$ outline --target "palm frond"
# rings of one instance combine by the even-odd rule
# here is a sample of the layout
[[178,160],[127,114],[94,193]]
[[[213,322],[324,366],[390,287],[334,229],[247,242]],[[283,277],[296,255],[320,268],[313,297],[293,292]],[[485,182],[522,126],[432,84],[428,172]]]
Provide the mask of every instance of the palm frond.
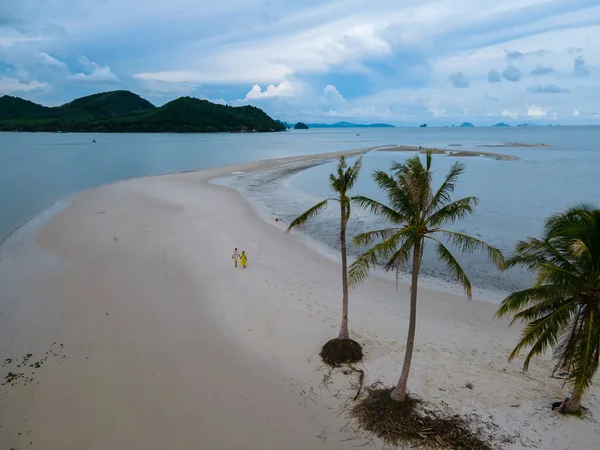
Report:
[[439,207],[448,203],[451,199],[450,195],[454,192],[458,179],[464,171],[465,167],[464,163],[460,162],[455,162],[450,169],[441,185],[433,196],[429,206],[428,207],[428,214],[441,208]]
[[351,201],[360,207],[369,211],[374,214],[380,215],[388,221],[395,224],[402,224],[405,220],[401,213],[375,200],[362,196],[351,196]]
[[587,308],[582,314],[581,321],[582,325],[579,332],[575,333],[575,337],[572,347],[568,349],[569,353],[564,353],[561,361],[570,361],[569,368],[568,382],[581,394],[590,387],[595,373],[598,368],[600,360],[600,322],[598,319],[598,314],[595,308]]
[[427,218],[427,224],[431,227],[438,227],[464,218],[474,213],[475,207],[479,201],[477,197],[467,197],[448,204],[434,212]]
[[362,254],[357,259],[350,267],[348,278],[349,278],[349,285],[353,286],[363,281],[366,277],[370,269],[377,267],[380,260],[389,260],[392,255],[397,252],[404,242],[413,236],[415,231],[414,227],[400,229],[395,233]]
[[362,165],[362,156],[360,156],[351,167],[349,167],[345,174],[346,184],[346,190],[348,191],[353,188],[354,185],[359,176]]
[[525,359],[523,366],[523,370],[527,372],[531,359],[535,356],[543,354],[548,349],[556,346],[560,335],[567,326],[571,318],[572,312],[572,304],[564,304],[545,316],[530,322],[525,326],[520,340],[508,358],[511,362],[520,352],[524,348],[531,347]]
[[498,319],[512,314],[513,318],[511,324],[518,320],[524,321],[537,319],[546,315],[566,302],[570,301],[569,297],[562,294],[555,286],[549,285],[541,285],[513,292],[502,301],[496,315]]
[[430,236],[425,237],[437,243],[436,248],[436,252],[439,260],[443,262],[450,271],[455,276],[457,281],[462,285],[469,300],[472,300],[472,287],[469,279],[462,267],[449,250],[438,240]]
[[414,206],[412,203],[407,191],[404,186],[401,185],[401,177],[399,176],[394,177],[383,171],[379,170],[375,170],[373,173],[372,178],[378,187],[385,192],[390,208],[398,212],[403,212],[404,214],[413,215],[414,213]]
[[482,240],[477,239],[462,233],[448,230],[435,230],[438,232],[443,234],[450,242],[450,243],[458,248],[463,252],[468,253],[473,253],[477,251],[481,251],[486,253],[489,260],[498,267],[504,267],[504,257],[502,253],[499,249],[488,244]]
[[336,199],[325,199],[312,207],[300,215],[292,221],[286,230],[289,233],[291,229],[302,225],[319,215],[322,211],[328,204],[329,200],[338,200]]
[[511,268],[517,266],[525,267],[526,269],[534,274],[539,271],[540,264],[549,263],[555,267],[575,273],[578,270],[563,249],[557,247],[551,240],[547,239],[528,238],[527,240],[522,240],[517,243],[515,247],[515,254],[506,260],[504,266],[505,269]]
[[367,232],[361,233],[353,238],[352,242],[355,247],[360,247],[372,244],[374,242],[380,240],[384,240],[395,234],[400,231],[400,228],[387,228],[385,229],[374,230]]

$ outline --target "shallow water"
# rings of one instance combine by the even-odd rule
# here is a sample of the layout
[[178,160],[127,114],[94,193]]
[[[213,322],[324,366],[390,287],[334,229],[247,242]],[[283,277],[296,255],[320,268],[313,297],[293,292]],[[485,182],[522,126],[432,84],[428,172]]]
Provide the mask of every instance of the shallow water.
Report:
[[[468,167],[456,192],[456,196],[476,195],[482,200],[474,216],[455,225],[453,229],[470,233],[510,253],[517,239],[540,234],[544,218],[571,204],[584,201],[600,204],[600,127],[560,127],[458,128],[328,129],[259,134],[76,134],[42,133],[0,133],[0,240],[14,229],[60,200],[82,190],[125,179],[164,173],[207,168],[263,159],[367,147],[400,144],[463,150],[471,149],[516,155],[518,161],[501,161],[479,157],[460,158]],[[298,165],[257,175],[233,174],[232,179],[247,197],[258,203],[266,212],[288,222],[298,214],[330,194],[327,179],[336,164],[332,162],[310,166]],[[529,276],[520,272],[501,274],[479,257],[461,257],[475,285],[483,288],[504,290],[525,286]],[[362,174],[353,192],[384,200],[371,181],[370,175],[374,169],[387,169],[393,160],[403,160],[409,153],[378,152],[365,155]],[[311,236],[334,249],[337,244],[337,211],[331,209],[304,230]],[[354,209],[349,231],[353,234],[384,225],[379,219]],[[427,253],[424,260],[424,273],[438,277],[446,276],[433,254]],[[513,141],[548,144],[543,148],[492,148],[479,146]],[[457,158],[435,155],[434,166],[438,180]]]
[[[481,148],[481,140],[465,139],[449,134],[450,140],[436,144],[441,147],[453,144],[461,144],[455,148],[487,150],[519,156],[517,161],[502,161],[481,157],[466,157],[458,158],[434,154],[434,181],[437,185],[453,163],[460,160],[465,163],[466,169],[455,192],[456,199],[468,196],[478,196],[480,202],[474,215],[449,227],[454,230],[467,233],[501,249],[506,254],[510,254],[516,242],[528,236],[540,236],[545,218],[581,201],[600,205],[600,146],[595,138],[600,134],[598,128],[552,128],[552,133],[530,134],[553,147],[537,148]],[[288,223],[297,215],[329,195],[328,174],[335,170],[336,162],[332,161],[301,170],[299,166],[292,170],[274,171],[237,180],[237,187],[253,200],[263,205],[271,214]],[[474,286],[494,291],[504,291],[527,287],[531,275],[517,269],[502,274],[480,254],[458,256]],[[385,202],[385,197],[372,182],[371,175],[374,169],[388,170],[393,161],[402,161],[413,153],[399,152],[371,152],[364,156],[362,174],[352,192]],[[333,248],[338,248],[339,211],[334,206],[326,210],[319,219],[303,228],[304,232]],[[355,208],[348,229],[349,235],[388,226],[383,220]],[[438,259],[430,245],[425,252],[423,263],[423,274],[453,281]],[[356,256],[361,250],[354,248],[349,251]],[[524,140],[512,137],[506,141]],[[430,143],[415,143],[426,146]]]

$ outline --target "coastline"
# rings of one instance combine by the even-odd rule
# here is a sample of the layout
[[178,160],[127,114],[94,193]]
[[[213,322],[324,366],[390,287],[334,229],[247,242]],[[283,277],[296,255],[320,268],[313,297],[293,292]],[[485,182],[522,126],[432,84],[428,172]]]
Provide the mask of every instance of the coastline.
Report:
[[[484,157],[502,161],[510,161],[519,160],[520,158],[514,155],[496,153],[492,152],[469,150],[452,150],[436,148],[430,148],[402,145],[392,147],[384,148],[377,151],[394,152],[412,152],[414,151],[423,154],[430,150],[434,154],[446,155],[452,157]],[[485,145],[481,147],[512,147],[509,145]],[[537,147],[537,145],[527,145],[523,144],[523,146],[533,147]]]
[[[239,172],[262,171],[286,164],[362,154],[363,150],[285,158],[119,182],[79,194],[41,229],[35,241],[46,253],[65,263],[53,273],[30,274],[23,292],[12,288],[14,308],[0,315],[3,358],[18,359],[31,352],[35,360],[56,342],[62,348],[31,376],[34,383],[3,387],[0,441],[19,447],[33,441],[31,448],[55,449],[74,448],[91,441],[99,448],[188,448],[199,445],[214,449],[351,448],[370,442],[373,449],[382,445],[348,428],[346,417],[336,414],[343,400],[334,393],[354,395],[347,377],[340,373],[324,388],[317,354],[322,344],[337,333],[341,292],[338,263],[314,251],[300,233],[285,234],[283,224],[264,219],[236,190],[213,184],[209,180]],[[410,386],[416,394],[456,412],[483,415],[516,438],[504,448],[591,448],[599,426],[594,422],[558,418],[547,406],[548,399],[561,397],[561,381],[549,378],[551,366],[547,358],[538,359],[527,375],[520,372],[520,362],[505,362],[520,329],[493,319],[495,306],[424,288],[420,292],[419,328]],[[350,326],[353,336],[365,346],[365,386],[379,380],[387,384],[395,382],[400,370],[407,320],[408,286],[372,277],[351,292]],[[0,261],[0,274],[10,267],[25,274],[31,262],[17,252]],[[229,255],[235,245],[249,252],[248,270],[233,269]],[[588,401],[592,413],[599,413],[597,397],[591,392]],[[463,388],[468,381],[474,384],[474,390]]]

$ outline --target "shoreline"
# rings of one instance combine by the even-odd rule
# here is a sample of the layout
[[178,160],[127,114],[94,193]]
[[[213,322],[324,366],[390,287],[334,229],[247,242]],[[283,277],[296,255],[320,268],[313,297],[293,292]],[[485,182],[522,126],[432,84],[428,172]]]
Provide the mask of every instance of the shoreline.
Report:
[[[6,275],[11,304],[0,316],[1,359],[14,359],[3,371],[15,370],[15,362],[31,352],[33,362],[58,345],[39,369],[22,369],[34,382],[3,387],[0,440],[9,446],[48,450],[78,448],[81,442],[93,442],[99,448],[143,448],[147,450],[201,446],[207,449],[349,449],[371,444],[369,448],[383,448],[380,442],[347,426],[349,419],[336,413],[345,399],[356,394],[349,379],[339,372],[324,386],[318,352],[323,343],[337,334],[341,296],[339,264],[314,251],[299,233],[285,234],[281,223],[267,220],[235,189],[213,184],[209,180],[237,172],[262,171],[301,160],[357,155],[370,149],[286,158],[118,182],[78,194],[40,229],[35,244],[62,264],[50,261],[53,272],[30,271],[31,263],[22,246],[0,247],[0,280]],[[547,357],[537,359],[527,375],[520,371],[521,358],[511,364],[506,361],[520,327],[507,328],[507,322],[493,319],[496,306],[425,288],[419,289],[419,320],[410,391],[457,414],[479,414],[515,438],[503,448],[592,448],[599,425],[587,419],[559,420],[546,403],[563,395],[562,381],[548,378],[552,367]],[[395,382],[400,371],[408,314],[408,287],[372,276],[350,293],[350,332],[365,348],[365,387],[379,380],[387,384]],[[230,257],[234,245],[249,252],[248,270],[233,269]],[[591,391],[586,401],[592,415],[600,413],[598,398]]]
[[[268,224],[272,224],[277,219],[277,225],[284,230],[289,224],[276,214],[274,210],[249,196],[247,191],[249,183],[248,179],[240,182],[235,182],[237,177],[229,176],[210,178],[209,183],[219,186],[224,186],[236,190],[256,211],[259,216]],[[329,162],[329,159],[319,159],[319,160],[299,162],[290,165],[290,170],[287,165],[273,168],[267,172],[273,172],[274,176],[266,181],[262,181],[261,184],[279,181],[286,185],[290,178],[297,173],[314,167]],[[419,284],[435,291],[460,296],[464,294],[463,289],[456,283],[448,279],[432,274],[421,273]],[[340,250],[302,230],[296,230],[295,233],[301,235],[305,244],[337,264],[341,264]],[[473,285],[474,301],[498,305],[509,293],[510,289],[488,289],[480,285]],[[396,274],[379,269],[372,269],[371,275],[396,284]],[[401,271],[398,281],[398,285],[408,285],[410,281],[410,273]],[[357,258],[350,253],[348,257],[348,265]],[[252,177],[252,173],[239,172],[235,175],[248,175]],[[262,171],[253,175],[265,174],[267,171]],[[381,151],[380,148],[372,151]]]
[[[453,157],[484,157],[504,161],[510,161],[519,160],[520,158],[514,155],[496,153],[492,152],[486,152],[471,150],[452,150],[436,148],[430,148],[402,145],[397,146],[378,150],[378,151],[393,152],[410,152],[415,151],[423,154],[430,150],[434,154],[445,155]],[[449,145],[453,147],[457,145]],[[503,145],[498,146],[503,148]],[[494,145],[489,147],[495,147]],[[486,145],[481,147],[487,147]]]

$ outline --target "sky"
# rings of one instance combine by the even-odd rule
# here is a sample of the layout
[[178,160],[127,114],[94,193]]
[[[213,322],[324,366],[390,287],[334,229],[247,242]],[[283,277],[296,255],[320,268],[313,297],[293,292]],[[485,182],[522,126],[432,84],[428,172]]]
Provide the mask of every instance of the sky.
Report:
[[0,5],[0,95],[14,95],[53,107],[85,95],[119,89],[131,90],[159,106],[180,96],[192,96],[235,106],[249,104],[260,107],[274,118],[289,121],[379,123],[412,126],[422,123],[448,125],[469,121],[478,126],[498,123],[579,124],[600,125],[600,0],[284,0],[1,0]]

